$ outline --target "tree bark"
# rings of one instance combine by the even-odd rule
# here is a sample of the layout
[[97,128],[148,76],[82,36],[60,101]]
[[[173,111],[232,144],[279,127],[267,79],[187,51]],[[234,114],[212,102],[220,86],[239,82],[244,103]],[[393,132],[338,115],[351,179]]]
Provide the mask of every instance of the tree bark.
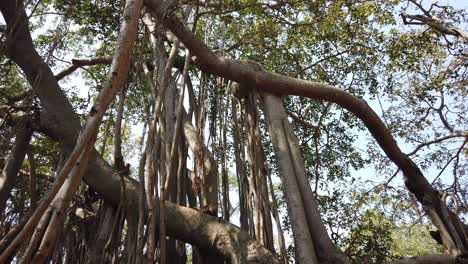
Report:
[[[226,222],[216,217],[205,214],[201,214],[196,210],[185,207],[177,206],[171,203],[166,202],[166,214],[165,223],[172,223],[168,226],[168,230],[176,237],[191,244],[207,250],[209,249],[213,250],[226,259],[229,259],[233,264],[244,263],[263,263],[268,264],[279,263],[279,260],[269,251],[254,240],[250,239],[248,234],[242,231],[237,227]],[[170,226],[177,229],[170,229]]]
[[263,95],[263,104],[269,133],[274,149],[279,168],[279,172],[283,186],[286,200],[288,213],[292,229],[296,253],[296,263],[318,263],[316,248],[311,235],[313,231],[311,230],[312,226],[309,225],[306,216],[304,202],[312,202],[310,201],[303,201],[299,187],[298,178],[291,151],[291,142],[288,141],[287,136],[288,131],[285,128],[285,114],[281,107],[278,106],[278,99],[270,95]]
[[438,193],[427,180],[418,166],[406,155],[402,152],[392,135],[380,118],[365,101],[343,90],[333,86],[321,83],[302,80],[261,70],[254,70],[245,63],[240,62],[217,56],[196,36],[181,23],[175,14],[166,15],[161,2],[154,0],[145,0],[145,4],[158,18],[162,18],[164,24],[196,57],[196,63],[201,70],[253,87],[262,91],[273,93],[279,95],[296,95],[333,102],[348,110],[361,120],[386,154],[398,167],[405,174],[405,185],[416,197],[442,235],[444,245],[450,253],[455,255],[468,251],[468,234],[466,225],[440,200]]
[[15,142],[12,149],[5,162],[2,172],[0,176],[0,212],[4,212],[7,200],[10,196],[12,188],[14,187],[16,178],[20,170],[24,160],[29,144],[32,134],[32,130],[28,127],[27,123],[22,122],[17,125],[16,129],[16,133]]
[[[242,230],[247,231],[249,230],[248,216],[246,196],[246,191],[244,187],[245,186],[244,182],[246,177],[245,172],[245,168],[241,153],[240,152],[244,152],[243,145],[240,139],[240,134],[238,124],[242,124],[238,122],[237,112],[236,99],[232,98],[231,108],[232,106],[233,136],[234,150],[236,169],[237,183],[238,181],[240,217],[239,215],[240,226]],[[242,132],[242,126],[241,129]]]
[[256,228],[257,239],[263,242],[266,247],[274,253],[273,236],[271,214],[271,210],[269,202],[266,180],[265,154],[264,153],[260,138],[259,122],[256,104],[256,93],[252,93],[247,97],[246,108],[247,106],[248,127],[249,131],[248,136],[249,148],[249,152],[251,163],[251,184],[250,188],[253,192],[254,195],[257,221],[258,228]]
[[[305,214],[305,216],[315,251],[320,262],[333,263],[346,263],[349,261],[332,242],[322,221],[305,169],[305,165],[299,148],[298,141],[289,122],[280,97],[267,93],[263,93],[262,97],[264,109],[268,122],[268,128],[279,164],[280,174],[284,183],[286,197],[296,195],[300,197],[294,197],[294,204],[289,197],[288,208],[291,206],[291,212],[297,210],[299,214]],[[296,188],[298,189],[298,194],[292,194],[291,191]],[[295,201],[296,199],[300,199],[302,203]],[[294,220],[291,216],[291,221],[293,224]],[[291,185],[296,184],[296,187]]]
[[284,237],[284,233],[281,224],[281,220],[279,216],[278,209],[278,204],[274,191],[273,184],[271,178],[271,174],[267,171],[268,182],[272,200],[272,214],[275,220],[276,224],[278,238],[278,242],[280,250],[280,255],[282,260],[284,264],[288,264],[288,258],[287,254],[285,241]]
[[207,176],[207,181],[203,183],[206,186],[202,186],[202,192],[204,192],[207,200],[206,208],[201,208],[208,213],[213,215],[217,214],[218,202],[216,189],[217,179],[217,174],[218,170],[217,165],[211,153],[207,147],[202,143],[204,142],[199,142],[196,129],[194,128],[188,115],[184,111],[183,116],[183,121],[182,125],[185,138],[186,139],[191,150],[195,153],[198,149],[200,147],[204,149],[205,158],[203,162],[204,172]]
[[113,155],[114,161],[114,165],[117,170],[121,171],[125,169],[125,166],[122,154],[122,124],[123,114],[125,102],[125,89],[121,89],[118,98],[119,98],[116,118],[114,126],[114,151]]
[[31,214],[33,213],[37,206],[38,199],[37,186],[36,163],[35,165],[35,162],[34,155],[31,150],[32,149],[28,149],[27,153],[26,153],[28,158],[29,164],[29,181],[30,201],[30,210]]
[[[68,206],[72,196],[76,191],[89,159],[89,155],[95,140],[99,126],[105,111],[113,99],[125,80],[130,66],[130,60],[136,36],[138,17],[142,5],[139,1],[127,0],[122,25],[119,35],[118,43],[111,67],[111,71],[107,80],[88,116],[86,124],[65,164],[61,169],[52,187],[34,213],[29,219],[24,228],[3,253],[0,257],[0,261],[5,261],[13,252],[22,240],[27,239],[39,220],[45,220],[47,228],[38,251],[32,259],[38,261],[44,261],[50,250],[64,217],[64,211]],[[43,80],[48,80],[58,87],[50,69],[45,64],[34,49],[29,31],[27,27],[27,18],[22,3],[14,1],[3,1],[0,6],[3,15],[7,23],[7,29],[9,37],[7,41],[7,52],[22,68],[40,99],[50,88],[46,87],[37,88]],[[43,214],[52,201],[53,205],[51,209],[56,212],[50,219],[50,226],[48,216]],[[50,102],[44,105],[44,109],[54,108]],[[66,98],[58,91],[53,91],[66,102]],[[31,65],[25,65],[19,62],[36,62]],[[47,112],[56,116],[63,112]],[[17,50],[23,43],[26,50]],[[29,55],[20,54],[26,51],[30,51]],[[21,45],[13,45],[17,41]],[[30,244],[28,250],[32,249]]]
[[93,246],[89,249],[87,259],[87,264],[91,264],[106,263],[106,257],[107,253],[112,251],[105,247],[111,236],[112,232],[116,227],[114,223],[116,222],[114,218],[118,218],[118,212],[117,208],[113,206],[106,202],[104,202],[100,208],[100,214],[99,222],[97,226],[97,233],[94,237]]

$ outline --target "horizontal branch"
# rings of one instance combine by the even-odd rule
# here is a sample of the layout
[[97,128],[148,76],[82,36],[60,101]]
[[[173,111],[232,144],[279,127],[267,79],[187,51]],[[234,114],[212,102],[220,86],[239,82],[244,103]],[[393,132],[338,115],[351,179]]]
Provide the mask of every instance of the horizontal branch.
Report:
[[[104,56],[100,57],[80,58],[75,58],[71,60],[72,64],[59,72],[55,76],[56,80],[59,81],[71,74],[79,68],[85,66],[106,65],[104,64],[110,65],[112,61],[112,57],[110,56]],[[174,68],[176,68],[182,71],[184,66],[184,57],[178,56],[177,56],[174,63]]]
[[441,137],[430,141],[425,142],[419,145],[411,152],[407,154],[406,155],[410,156],[415,154],[417,152],[422,148],[426,146],[427,146],[445,141],[446,140],[459,137],[468,137],[468,131],[463,131],[465,132],[455,132],[450,134],[446,136]]
[[22,122],[28,122],[30,127],[34,130],[38,131],[39,129],[40,131],[39,126],[37,123],[35,119],[35,114],[26,112],[9,106],[4,105],[0,105],[0,123],[5,123],[9,126],[13,127]]
[[167,226],[167,230],[172,236],[204,249],[213,250],[227,259],[231,260],[231,263],[274,264],[280,263],[276,256],[250,237],[248,233],[233,225],[219,218],[201,213],[197,210],[186,207],[176,205],[166,201],[165,204],[165,222]]
[[72,64],[55,75],[56,80],[58,81],[69,75],[79,68],[83,66],[90,66],[102,64],[110,64],[112,61],[112,56],[106,56],[104,57],[100,57],[82,58],[78,58],[72,59]]
[[[15,31],[16,39],[7,39],[6,55],[21,67],[34,91],[41,101],[40,124],[43,133],[59,142],[61,150],[66,154],[71,152],[77,141],[78,135],[81,128],[78,116],[58,84],[57,80],[49,68],[38,54],[34,47],[27,23],[23,16],[18,18],[16,0],[1,0],[0,5],[0,10],[10,28],[17,24],[21,26]],[[275,255],[268,251],[256,241],[250,239],[248,234],[231,224],[204,214],[198,211],[166,202],[165,207],[166,216],[165,221],[168,235],[174,238],[191,243],[195,246],[208,251],[213,251],[234,263],[263,263],[274,264],[279,262]],[[119,175],[93,148],[84,180],[90,186],[108,202],[116,206],[123,202],[127,204],[126,208],[138,208],[138,182],[131,178]],[[125,187],[125,201],[121,201],[121,189],[123,183]],[[41,78],[36,78],[40,74]]]
[[391,134],[379,117],[365,101],[343,90],[327,84],[297,79],[282,75],[261,70],[253,70],[248,64],[217,56],[197,37],[180,22],[178,18],[174,15],[167,16],[159,1],[153,0],[146,0],[146,5],[160,18],[164,17],[163,21],[165,26],[169,28],[190,50],[196,57],[195,61],[199,68],[205,71],[234,81],[240,83],[244,83],[248,87],[255,87],[261,90],[275,94],[286,95],[295,95],[324,100],[335,103],[348,110],[360,118],[385,152],[402,170],[409,177],[416,177],[421,174],[420,170],[400,150]]
[[297,79],[279,74],[269,72],[251,67],[248,63],[232,60],[218,56],[210,50],[204,42],[200,39],[179,20],[175,13],[166,10],[161,1],[153,0],[145,0],[145,4],[161,22],[179,38],[196,58],[195,62],[201,70],[260,90],[278,95],[297,95],[332,102],[348,110],[361,120],[385,153],[398,167],[405,176],[405,185],[417,198],[427,212],[433,222],[444,235],[444,244],[450,253],[456,254],[468,250],[467,228],[461,221],[440,199],[437,192],[427,180],[418,166],[406,155],[402,152],[392,135],[380,118],[365,101],[341,89],[327,84]]

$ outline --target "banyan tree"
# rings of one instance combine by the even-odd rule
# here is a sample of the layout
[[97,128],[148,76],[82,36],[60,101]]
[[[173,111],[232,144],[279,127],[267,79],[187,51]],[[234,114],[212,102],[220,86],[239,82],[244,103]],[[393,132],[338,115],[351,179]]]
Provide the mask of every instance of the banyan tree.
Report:
[[468,242],[466,186],[468,129],[467,50],[466,13],[460,6],[411,0],[345,1],[158,0],[92,1],[1,0],[0,28],[1,79],[0,84],[0,263],[297,263],[468,263]]

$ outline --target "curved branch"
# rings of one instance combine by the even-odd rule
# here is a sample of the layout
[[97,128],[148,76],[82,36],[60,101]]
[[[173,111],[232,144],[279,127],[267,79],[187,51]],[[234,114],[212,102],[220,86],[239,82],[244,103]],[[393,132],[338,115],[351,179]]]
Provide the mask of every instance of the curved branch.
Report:
[[249,234],[237,227],[216,217],[201,213],[197,210],[186,207],[178,206],[172,203],[165,201],[165,219],[168,233],[175,237],[204,249],[213,250],[227,259],[230,259],[233,264],[245,263],[260,264],[279,264],[277,257],[256,241],[249,238]]
[[333,86],[321,83],[301,80],[278,74],[252,68],[248,64],[219,57],[215,54],[196,36],[182,24],[175,14],[166,12],[160,1],[154,0],[146,0],[145,3],[158,19],[180,39],[196,58],[195,62],[201,70],[244,84],[250,87],[255,87],[260,90],[281,95],[296,95],[333,102],[350,111],[362,121],[389,158],[395,163],[405,176],[405,184],[427,211],[433,222],[444,235],[444,243],[449,252],[456,254],[468,250],[468,236],[466,227],[454,213],[450,211],[440,199],[437,192],[429,183],[418,166],[406,155],[401,151],[392,135],[380,118],[365,101],[345,91]]
[[426,146],[429,146],[433,144],[439,143],[446,140],[459,137],[468,137],[468,131],[464,131],[466,132],[460,132],[452,133],[446,136],[441,137],[430,141],[425,142],[419,145],[411,152],[405,155],[411,156],[418,152],[420,149]]
[[[48,136],[59,142],[62,150],[69,153],[75,145],[81,127],[78,115],[74,113],[70,103],[61,89],[49,67],[45,64],[34,48],[30,34],[26,23],[22,23],[23,27],[18,32],[16,39],[7,40],[7,55],[22,68],[30,83],[41,101],[43,108],[40,114],[40,120],[42,131]],[[200,248],[207,250],[212,250],[235,263],[262,263],[275,264],[279,262],[275,255],[268,251],[257,242],[248,238],[248,233],[241,231],[233,225],[204,214],[198,211],[166,202],[165,207],[166,216],[165,220],[168,235],[181,240],[186,241]],[[119,205],[122,198],[120,194],[122,182],[124,185],[127,208],[138,208],[138,182],[130,178],[121,176],[93,149],[90,157],[88,166],[84,180],[108,202],[114,205]],[[16,0],[1,0],[0,9],[6,21],[14,22],[16,18]],[[0,242],[0,247],[4,248],[12,238],[8,236],[3,238]],[[41,71],[41,78],[36,82],[36,76]]]

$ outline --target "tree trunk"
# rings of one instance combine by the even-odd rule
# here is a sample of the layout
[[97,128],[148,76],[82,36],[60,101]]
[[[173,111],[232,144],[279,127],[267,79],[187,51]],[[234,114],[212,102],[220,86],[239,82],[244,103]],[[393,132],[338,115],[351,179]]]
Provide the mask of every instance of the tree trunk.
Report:
[[106,245],[110,238],[113,230],[116,226],[114,223],[116,218],[118,218],[117,209],[104,201],[100,209],[101,212],[97,230],[93,243],[88,252],[87,260],[86,264],[93,264],[106,263],[106,256],[108,252],[110,252],[109,248],[106,248]]
[[119,94],[118,98],[119,98],[116,118],[114,128],[114,163],[115,168],[120,171],[124,170],[125,166],[125,165],[122,154],[121,147],[122,140],[121,136],[122,126],[122,121],[125,102],[125,89],[122,89]]
[[287,139],[284,124],[285,114],[281,112],[282,108],[278,108],[278,99],[272,98],[273,102],[265,101],[268,99],[267,95],[263,95],[265,115],[267,118],[268,129],[278,163],[280,177],[283,185],[283,189],[286,200],[288,213],[292,229],[296,253],[296,262],[301,264],[308,263],[318,264],[317,255],[311,235],[311,226],[308,225],[305,211],[304,202],[300,194],[299,184],[297,181],[296,173],[291,155],[290,144]]
[[[299,150],[298,141],[290,125],[280,97],[267,93],[263,93],[262,96],[264,109],[268,122],[268,128],[277,158],[286,198],[288,209],[291,213],[291,222],[296,246],[301,246],[296,249],[300,259],[304,254],[303,249],[301,243],[308,243],[307,240],[301,241],[298,231],[303,234],[298,227],[294,228],[295,217],[299,217],[299,221],[303,221],[303,216],[307,222],[301,227],[305,229],[308,227],[308,231],[315,250],[318,261],[329,263],[346,263],[347,260],[330,239],[321,219],[311,187],[306,174],[304,162]],[[300,264],[304,261],[299,260]]]
[[0,178],[0,212],[4,212],[5,210],[6,203],[10,195],[11,191],[15,184],[16,178],[19,171],[20,170],[27,151],[32,134],[32,130],[28,126],[26,123],[21,123],[15,128],[16,132],[15,144],[14,142],[11,152],[8,156],[5,162]]
[[244,162],[241,155],[244,151],[243,146],[240,139],[240,131],[242,131],[242,126],[239,131],[238,124],[243,124],[238,121],[237,114],[237,108],[236,104],[237,100],[233,97],[231,105],[232,109],[233,128],[233,140],[234,150],[236,169],[236,173],[238,185],[239,194],[240,226],[242,230],[247,231],[249,230],[248,213],[247,203],[246,199],[245,180],[246,179]]

